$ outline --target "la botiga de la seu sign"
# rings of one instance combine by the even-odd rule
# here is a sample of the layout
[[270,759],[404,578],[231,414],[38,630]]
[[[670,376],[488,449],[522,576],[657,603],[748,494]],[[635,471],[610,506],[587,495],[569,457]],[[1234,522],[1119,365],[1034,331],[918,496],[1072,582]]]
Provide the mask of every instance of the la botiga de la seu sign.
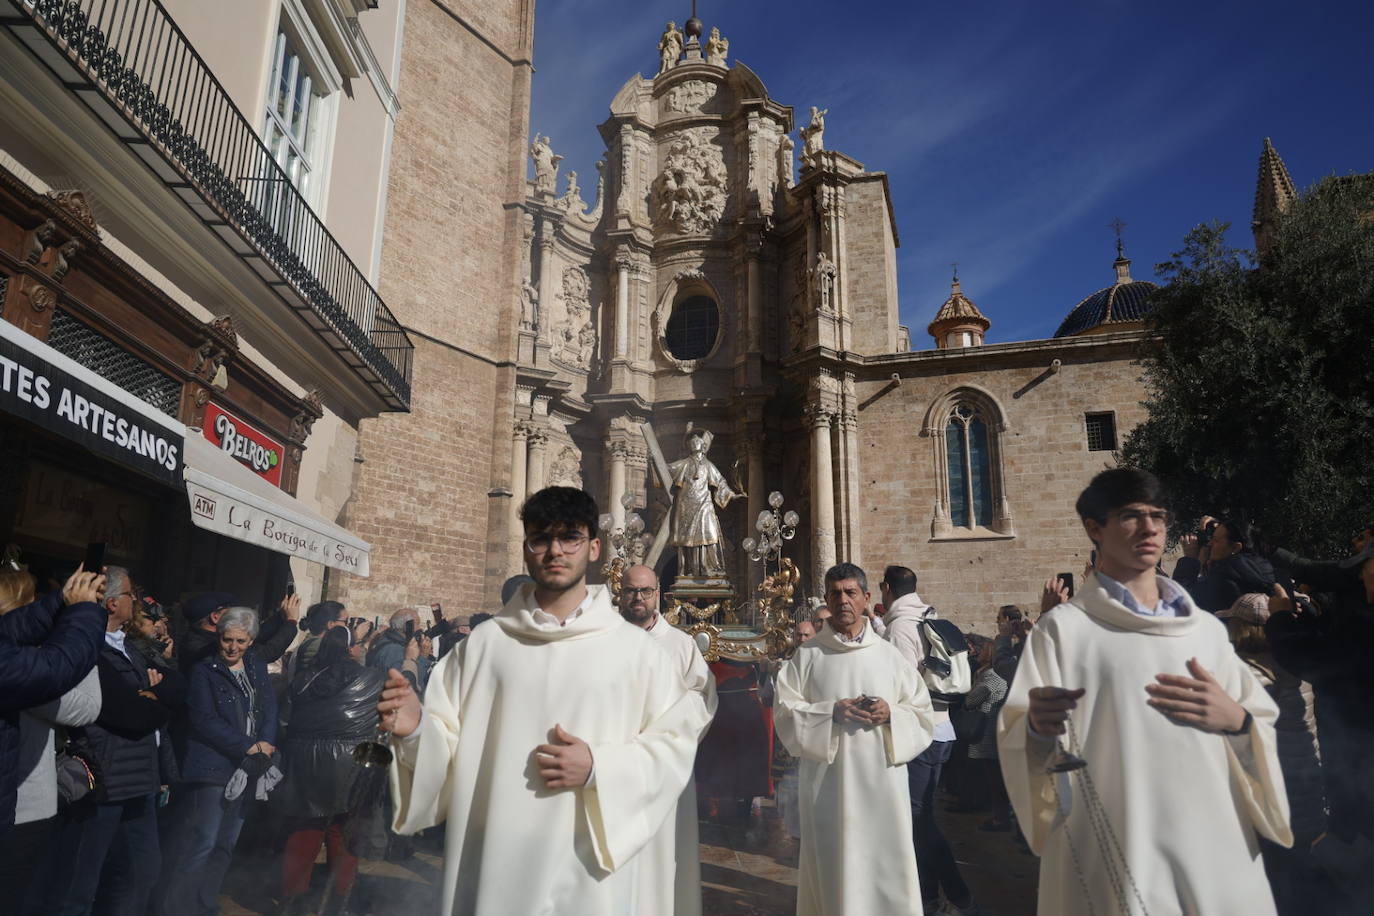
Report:
[[207,404],[202,428],[205,438],[246,467],[273,485],[280,488],[286,448],[282,443],[265,434],[212,402]]

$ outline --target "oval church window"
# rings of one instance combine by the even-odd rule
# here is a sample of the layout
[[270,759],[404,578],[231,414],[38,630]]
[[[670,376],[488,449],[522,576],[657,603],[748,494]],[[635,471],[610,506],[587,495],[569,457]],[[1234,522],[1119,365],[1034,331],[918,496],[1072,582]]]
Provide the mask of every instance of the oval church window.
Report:
[[705,295],[695,295],[678,302],[673,308],[664,331],[664,344],[674,358],[681,361],[697,360],[708,356],[714,348],[720,328],[720,316],[718,307],[714,300]]

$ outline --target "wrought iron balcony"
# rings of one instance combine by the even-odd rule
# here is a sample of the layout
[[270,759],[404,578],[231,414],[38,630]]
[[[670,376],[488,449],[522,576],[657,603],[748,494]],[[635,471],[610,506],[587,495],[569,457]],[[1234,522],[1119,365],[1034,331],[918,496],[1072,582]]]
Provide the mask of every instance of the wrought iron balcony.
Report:
[[401,324],[309,206],[159,0],[0,0],[0,21],[125,143],[357,373],[392,409],[409,409],[413,346]]

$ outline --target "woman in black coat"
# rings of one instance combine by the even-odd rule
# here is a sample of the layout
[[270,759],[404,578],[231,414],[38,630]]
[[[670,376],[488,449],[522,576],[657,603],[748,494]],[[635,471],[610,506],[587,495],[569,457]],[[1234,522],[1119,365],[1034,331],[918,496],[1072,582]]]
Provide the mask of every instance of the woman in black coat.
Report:
[[288,913],[309,889],[312,868],[322,842],[326,845],[330,869],[334,877],[333,898],[346,899],[356,875],[358,860],[345,847],[343,831],[350,792],[360,770],[351,757],[355,746],[375,738],[378,719],[376,709],[386,677],[385,671],[360,665],[349,653],[349,631],[341,627],[326,630],[312,659],[298,669],[288,689],[293,711],[284,746],[286,779],[282,795],[289,831],[283,863],[283,893]]
[[[1223,519],[1216,524],[1209,547],[1202,547],[1195,536],[1185,537],[1183,546],[1185,554],[1176,564],[1173,579],[1185,588],[1198,606],[1213,613],[1229,609],[1241,595],[1252,593],[1273,594],[1275,576],[1272,564],[1254,551],[1256,532],[1249,524],[1233,519]],[[1204,561],[1208,567],[1203,571]]]

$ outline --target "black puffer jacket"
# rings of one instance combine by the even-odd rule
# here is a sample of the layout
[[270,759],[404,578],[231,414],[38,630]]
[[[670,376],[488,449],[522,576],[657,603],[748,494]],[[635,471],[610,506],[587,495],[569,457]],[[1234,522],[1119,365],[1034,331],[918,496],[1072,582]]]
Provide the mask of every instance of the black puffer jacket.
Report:
[[1268,560],[1251,553],[1239,553],[1212,563],[1204,576],[1197,558],[1182,556],[1175,567],[1173,579],[1185,588],[1198,606],[1214,613],[1230,608],[1241,595],[1252,593],[1272,594],[1275,577],[1274,569]]
[[[158,792],[163,777],[157,732],[167,724],[173,712],[185,702],[185,682],[177,671],[166,671],[160,684],[150,688],[147,669],[153,666],[135,649],[126,643],[126,648],[133,659],[109,645],[103,645],[97,662],[102,696],[101,711],[95,723],[73,732],[95,755],[99,769],[99,781],[91,800],[101,803],[120,801]],[[150,691],[157,699],[146,698],[139,691]]]
[[292,715],[283,747],[286,777],[281,797],[288,817],[327,817],[345,812],[350,790],[360,768],[352,761],[352,750],[360,743],[375,739],[378,720],[376,709],[387,673],[344,659],[319,672],[306,670],[298,672],[290,688]]

